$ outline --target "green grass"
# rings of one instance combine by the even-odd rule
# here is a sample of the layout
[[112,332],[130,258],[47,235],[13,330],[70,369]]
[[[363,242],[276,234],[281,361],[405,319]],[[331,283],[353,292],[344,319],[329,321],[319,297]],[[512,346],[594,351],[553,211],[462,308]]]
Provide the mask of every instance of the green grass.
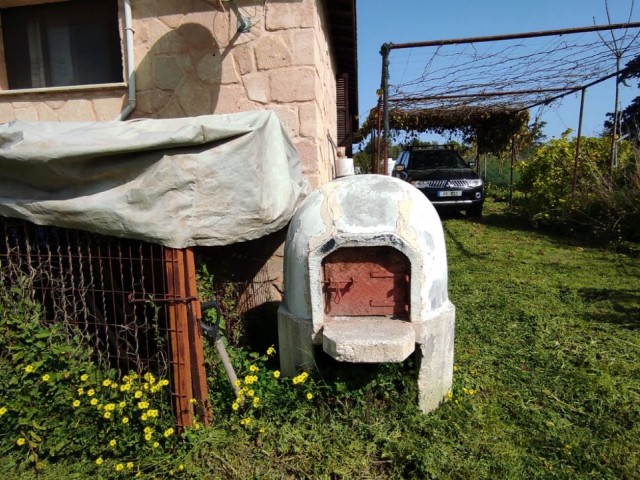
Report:
[[[321,359],[312,402],[285,395],[284,385],[265,395],[265,407],[257,419],[262,430],[241,428],[231,408],[232,396],[223,378],[212,375],[214,425],[197,437],[184,460],[188,478],[292,478],[585,479],[640,479],[640,262],[636,256],[597,246],[589,239],[560,237],[532,229],[507,212],[504,204],[487,203],[483,220],[473,222],[459,215],[443,220],[448,251],[450,298],[457,308],[453,398],[428,416],[417,410],[417,389],[412,361],[394,365],[346,365]],[[58,465],[40,474],[40,478],[54,478],[79,469],[78,465]],[[232,354],[238,361],[245,352],[234,350]]]
[[474,223],[460,216],[444,219],[448,251],[450,296],[457,309],[454,398],[430,415],[422,415],[416,408],[415,373],[411,365],[349,366],[324,361],[321,376],[326,393],[312,405],[301,404],[289,412],[272,411],[273,422],[262,435],[229,434],[224,411],[218,412],[218,424],[208,432],[217,442],[207,444],[195,454],[194,465],[207,465],[220,476],[286,478],[578,478],[640,478],[640,261],[632,256],[595,246],[591,239],[562,238],[533,230],[506,211],[506,205],[488,203],[484,220]]

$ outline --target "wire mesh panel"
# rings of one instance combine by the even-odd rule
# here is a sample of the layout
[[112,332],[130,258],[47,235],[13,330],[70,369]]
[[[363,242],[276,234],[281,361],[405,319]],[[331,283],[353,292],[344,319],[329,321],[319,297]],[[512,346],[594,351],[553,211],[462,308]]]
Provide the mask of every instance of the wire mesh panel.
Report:
[[114,368],[121,376],[133,371],[139,374],[150,371],[160,376],[170,378],[172,386],[172,404],[179,427],[192,424],[194,412],[189,400],[195,397],[202,411],[198,412],[208,422],[208,407],[202,343],[199,325],[200,310],[196,295],[195,268],[192,251],[168,248],[140,241],[116,238],[54,227],[35,226],[26,222],[0,217],[0,279],[5,285],[26,280],[29,296],[42,305],[45,322],[60,322],[82,333],[81,337],[92,347],[96,362],[105,368]]

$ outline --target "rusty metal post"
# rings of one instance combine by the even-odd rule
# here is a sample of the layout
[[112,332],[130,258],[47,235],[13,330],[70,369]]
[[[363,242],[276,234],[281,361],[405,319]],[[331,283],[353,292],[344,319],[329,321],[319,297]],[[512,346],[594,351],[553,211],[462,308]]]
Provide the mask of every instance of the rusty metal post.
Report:
[[183,250],[167,248],[164,251],[166,277],[167,281],[167,295],[176,299],[168,305],[169,332],[171,353],[170,363],[172,372],[172,381],[173,385],[172,392],[177,425],[179,429],[192,424],[193,420],[190,401],[193,396],[189,347],[189,339],[187,305],[185,301],[176,301],[186,297],[186,284],[184,274],[185,270]]
[[513,176],[516,153],[515,136],[514,134],[511,139],[511,155],[510,174],[510,178],[509,201],[509,208],[511,209],[513,206]]
[[577,187],[577,181],[581,150],[581,141],[583,121],[584,107],[586,89],[582,89],[581,94],[581,99],[579,115],[579,120],[577,136],[575,157],[574,166],[572,189],[572,202],[575,198],[575,195]]
[[[191,375],[193,382],[193,390],[194,398],[198,401],[195,411],[200,419],[205,425],[210,425],[212,418],[211,406],[208,397],[208,393],[203,344],[202,333],[199,322],[202,317],[200,300],[195,300],[190,302],[189,331],[189,340],[191,363]],[[185,252],[186,297],[198,297],[196,277],[196,271],[194,254],[192,249],[187,248]]]

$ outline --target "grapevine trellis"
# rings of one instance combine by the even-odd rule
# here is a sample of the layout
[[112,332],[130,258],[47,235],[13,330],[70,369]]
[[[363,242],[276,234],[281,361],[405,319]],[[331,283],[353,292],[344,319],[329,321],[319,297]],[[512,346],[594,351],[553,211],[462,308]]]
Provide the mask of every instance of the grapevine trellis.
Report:
[[[628,23],[494,36],[382,45],[382,75],[378,105],[371,112],[361,128],[361,135],[371,135],[376,150],[374,171],[378,172],[383,158],[386,167],[387,147],[392,131],[443,133],[447,131],[459,132],[476,141],[480,151],[489,152],[498,148],[505,149],[513,140],[513,136],[528,124],[530,111],[538,106],[539,113],[568,95],[581,93],[581,104],[578,139],[581,134],[585,90],[612,78],[621,79],[634,64],[632,60],[640,56],[640,23]],[[617,135],[618,113],[616,108],[613,135]],[[579,149],[575,154],[578,163]]]

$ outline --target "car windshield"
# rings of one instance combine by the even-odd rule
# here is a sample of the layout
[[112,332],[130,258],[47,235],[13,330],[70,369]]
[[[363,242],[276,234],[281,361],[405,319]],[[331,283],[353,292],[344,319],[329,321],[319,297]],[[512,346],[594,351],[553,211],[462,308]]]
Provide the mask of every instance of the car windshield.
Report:
[[464,161],[456,152],[449,150],[412,150],[410,156],[409,169],[414,170],[440,169],[459,168],[469,168]]

